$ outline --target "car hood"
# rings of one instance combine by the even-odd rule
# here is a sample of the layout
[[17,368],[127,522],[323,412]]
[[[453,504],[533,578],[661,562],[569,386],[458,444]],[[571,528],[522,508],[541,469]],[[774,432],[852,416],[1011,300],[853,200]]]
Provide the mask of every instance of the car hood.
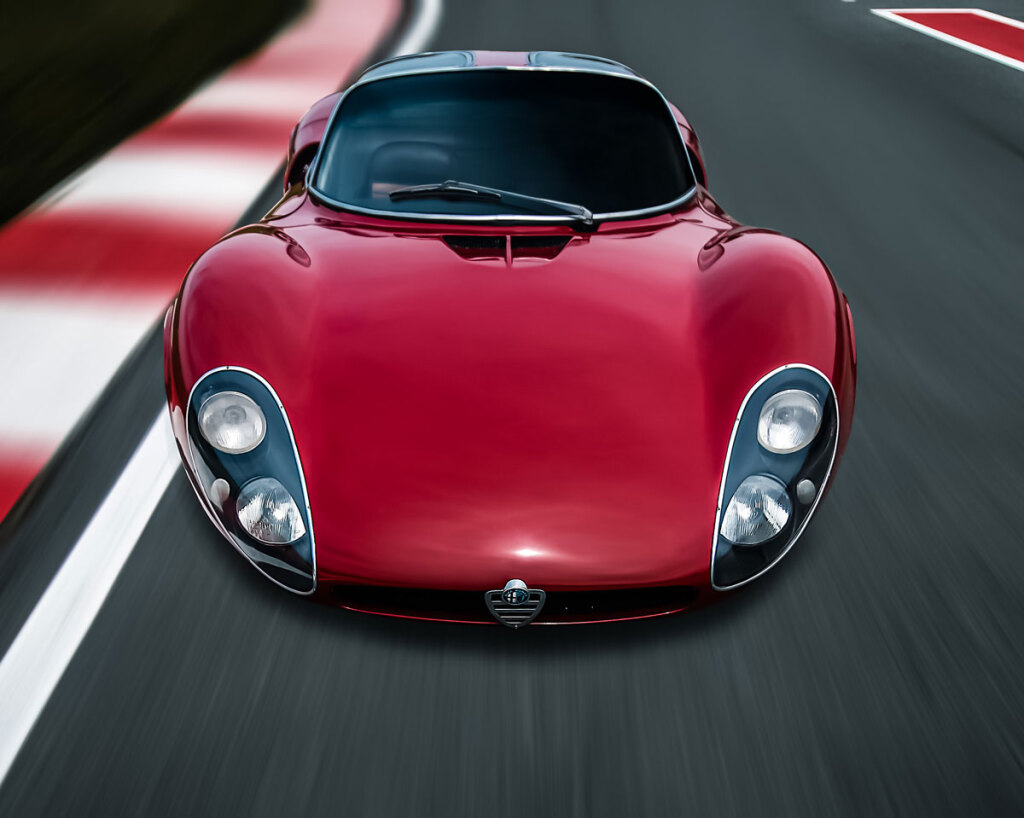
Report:
[[707,578],[719,486],[732,425],[745,394],[758,378],[782,363],[804,362],[830,373],[835,352],[835,292],[818,259],[800,245],[770,233],[741,234],[696,209],[688,216],[572,238],[564,247],[515,258],[503,233],[474,231],[461,245],[436,228],[400,232],[327,219],[280,229],[264,225],[241,230],[198,261],[184,284],[173,328],[182,394],[208,369],[225,365],[245,366],[266,378],[279,394],[291,421],[308,486],[321,580],[460,589],[500,588],[511,576],[548,590],[695,583]]

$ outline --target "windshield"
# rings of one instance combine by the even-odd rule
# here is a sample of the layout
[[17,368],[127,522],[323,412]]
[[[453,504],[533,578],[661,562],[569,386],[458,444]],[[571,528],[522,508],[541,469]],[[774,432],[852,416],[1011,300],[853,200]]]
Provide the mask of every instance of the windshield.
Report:
[[[467,216],[552,215],[552,209],[538,208],[529,196],[579,206],[599,215],[657,208],[678,200],[695,185],[675,122],[660,95],[646,84],[617,76],[562,71],[470,70],[394,77],[355,87],[345,98],[325,138],[313,185],[314,191],[338,203],[376,211]],[[523,195],[502,197],[455,195],[442,184],[449,180]],[[394,194],[401,188],[434,185],[438,193]]]

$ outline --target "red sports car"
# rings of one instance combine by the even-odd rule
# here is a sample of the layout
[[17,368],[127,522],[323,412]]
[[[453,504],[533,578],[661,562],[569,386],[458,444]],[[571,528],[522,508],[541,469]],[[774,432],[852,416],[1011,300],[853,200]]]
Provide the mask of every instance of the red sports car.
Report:
[[459,622],[574,623],[656,616],[689,608],[764,574],[795,544],[827,490],[851,428],[855,388],[854,332],[847,300],[822,262],[808,247],[771,231],[744,227],[728,217],[709,194],[700,147],[690,124],[652,84],[621,64],[595,57],[555,52],[438,52],[403,57],[371,67],[348,89],[317,102],[295,127],[289,148],[283,197],[262,220],[222,239],[193,265],[165,320],[165,364],[169,407],[185,470],[214,525],[256,568],[285,588],[359,611]]

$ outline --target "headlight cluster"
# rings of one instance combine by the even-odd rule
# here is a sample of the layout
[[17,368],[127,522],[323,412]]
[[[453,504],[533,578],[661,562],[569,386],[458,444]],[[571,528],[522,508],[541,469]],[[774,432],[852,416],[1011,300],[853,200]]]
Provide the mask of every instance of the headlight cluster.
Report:
[[753,475],[742,482],[730,500],[722,521],[721,535],[735,545],[759,544],[776,536],[784,530],[792,514],[792,504],[785,485],[774,477],[763,475]]
[[758,427],[758,441],[768,451],[778,454],[787,454],[799,451],[809,445],[820,428],[823,407],[813,395],[798,389],[788,389],[775,394],[765,402],[759,414]]
[[241,393],[232,391],[225,391],[213,395],[205,400],[199,410],[199,423],[203,437],[218,450],[230,454],[239,454],[249,452],[261,443],[265,436],[266,428],[266,419],[261,409],[252,399]]
[[810,518],[830,471],[837,441],[838,419],[834,393],[828,380],[816,370],[801,364],[782,367],[760,381],[749,393],[738,418],[723,479],[712,561],[712,584],[718,588],[734,587],[764,572],[788,550]]
[[247,370],[229,367],[208,372],[193,388],[188,407],[188,431],[196,474],[209,511],[239,550],[272,579],[295,592],[310,593],[316,587],[315,549],[303,475],[292,432],[277,396],[267,382]]
[[244,529],[255,539],[269,545],[286,545],[294,542],[305,534],[305,526],[300,512],[292,496],[279,481],[273,478],[256,478],[241,488],[236,505],[238,520]]

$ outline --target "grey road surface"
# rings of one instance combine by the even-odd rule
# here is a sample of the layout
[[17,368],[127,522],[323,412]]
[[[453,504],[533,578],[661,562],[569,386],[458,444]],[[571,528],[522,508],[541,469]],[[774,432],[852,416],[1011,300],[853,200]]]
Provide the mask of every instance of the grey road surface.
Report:
[[[580,628],[474,628],[377,619],[316,606],[271,587],[218,539],[180,476],[176,478],[0,790],[0,816],[335,816],[1010,815],[1024,811],[1024,472],[1024,199],[1024,74],[870,16],[867,5],[836,0],[629,2],[447,0],[434,48],[554,49],[597,53],[627,62],[656,83],[688,114],[705,146],[711,191],[734,217],[799,237],[823,255],[852,301],[859,347],[859,392],[854,433],[832,494],[802,541],[773,573],[715,607],[670,619]],[[0,549],[0,562],[27,579],[0,586],[0,646],[7,645],[67,538],[49,511],[76,485],[88,496],[110,480],[160,401],[159,348],[151,340],[122,375],[121,401],[136,401],[144,421],[93,415]],[[1001,3],[989,9],[1019,15],[1020,5]]]

